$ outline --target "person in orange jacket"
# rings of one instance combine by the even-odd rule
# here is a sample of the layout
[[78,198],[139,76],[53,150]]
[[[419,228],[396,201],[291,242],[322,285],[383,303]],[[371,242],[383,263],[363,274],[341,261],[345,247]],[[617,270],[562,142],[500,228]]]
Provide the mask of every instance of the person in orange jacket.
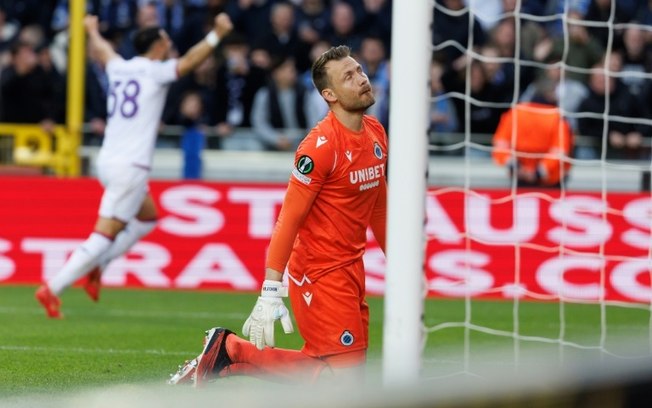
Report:
[[556,106],[555,86],[552,82],[546,80],[539,82],[537,96],[530,102],[520,102],[503,114],[493,138],[493,147],[492,156],[495,163],[501,166],[508,166],[512,177],[516,172],[517,185],[521,187],[560,187],[562,180],[566,178],[571,168],[569,158],[573,145],[573,132],[567,120],[562,116],[561,112]]

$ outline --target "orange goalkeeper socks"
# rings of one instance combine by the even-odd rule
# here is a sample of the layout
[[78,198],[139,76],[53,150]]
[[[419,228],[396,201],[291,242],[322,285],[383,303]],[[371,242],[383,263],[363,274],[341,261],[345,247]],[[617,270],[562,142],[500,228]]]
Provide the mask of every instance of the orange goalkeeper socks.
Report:
[[316,381],[322,370],[328,366],[323,360],[305,355],[302,351],[266,347],[262,350],[257,349],[253,344],[234,335],[229,335],[226,340],[227,353],[233,363],[220,375],[246,375],[258,377],[296,382],[307,382],[312,383]]

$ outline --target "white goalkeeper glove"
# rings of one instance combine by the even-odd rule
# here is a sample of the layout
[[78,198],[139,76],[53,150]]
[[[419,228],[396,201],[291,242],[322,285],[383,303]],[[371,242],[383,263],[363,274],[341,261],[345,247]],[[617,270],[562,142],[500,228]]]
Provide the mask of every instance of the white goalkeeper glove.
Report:
[[264,280],[261,293],[250,315],[245,322],[243,326],[243,335],[249,337],[251,343],[261,350],[267,345],[274,348],[274,325],[275,321],[280,319],[284,332],[288,334],[293,332],[293,327],[289,312],[281,298],[287,296],[287,288],[282,286],[282,282],[271,280]]

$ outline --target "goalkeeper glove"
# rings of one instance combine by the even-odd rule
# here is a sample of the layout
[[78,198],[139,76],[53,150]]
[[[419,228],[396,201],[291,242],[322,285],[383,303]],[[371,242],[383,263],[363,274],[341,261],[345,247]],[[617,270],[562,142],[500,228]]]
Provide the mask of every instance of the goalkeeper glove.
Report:
[[249,337],[251,343],[261,350],[267,345],[274,348],[274,321],[280,319],[284,332],[288,334],[293,332],[293,327],[289,312],[283,302],[282,297],[287,297],[287,288],[283,287],[281,282],[270,280],[264,280],[261,293],[250,315],[245,322],[243,326],[243,334]]

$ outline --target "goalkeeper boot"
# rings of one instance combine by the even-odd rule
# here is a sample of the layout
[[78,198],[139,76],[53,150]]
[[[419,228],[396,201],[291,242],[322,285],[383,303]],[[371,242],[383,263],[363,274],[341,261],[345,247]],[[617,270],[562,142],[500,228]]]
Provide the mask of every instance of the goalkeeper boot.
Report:
[[180,365],[177,372],[170,375],[170,378],[167,383],[170,385],[184,384],[194,382],[194,375],[196,371],[197,364],[200,358],[199,356],[191,360],[186,360],[183,365]]
[[228,335],[233,334],[231,331],[220,327],[215,327],[206,332],[206,343],[204,349],[198,358],[197,369],[196,367],[194,386],[198,387],[210,380],[215,379],[219,376],[220,371],[221,371],[233,363],[228,354],[226,348],[226,339]]
[[58,297],[51,292],[47,285],[41,285],[37,290],[35,294],[36,299],[38,300],[45,309],[46,313],[49,318],[54,318],[58,319],[63,317],[60,311],[61,301]]
[[84,290],[91,300],[95,302],[99,302],[99,294],[101,286],[101,281],[102,269],[98,265],[88,274],[87,279],[83,286]]
[[[180,364],[176,373],[170,374],[170,379],[166,382],[170,385],[184,384],[190,382],[194,383],[194,375],[196,371],[197,365],[201,357],[201,354],[195,358],[191,360],[186,360],[181,366]],[[202,348],[206,348],[205,347],[208,341],[208,336],[205,336],[203,340]],[[206,334],[210,333],[207,330]]]

